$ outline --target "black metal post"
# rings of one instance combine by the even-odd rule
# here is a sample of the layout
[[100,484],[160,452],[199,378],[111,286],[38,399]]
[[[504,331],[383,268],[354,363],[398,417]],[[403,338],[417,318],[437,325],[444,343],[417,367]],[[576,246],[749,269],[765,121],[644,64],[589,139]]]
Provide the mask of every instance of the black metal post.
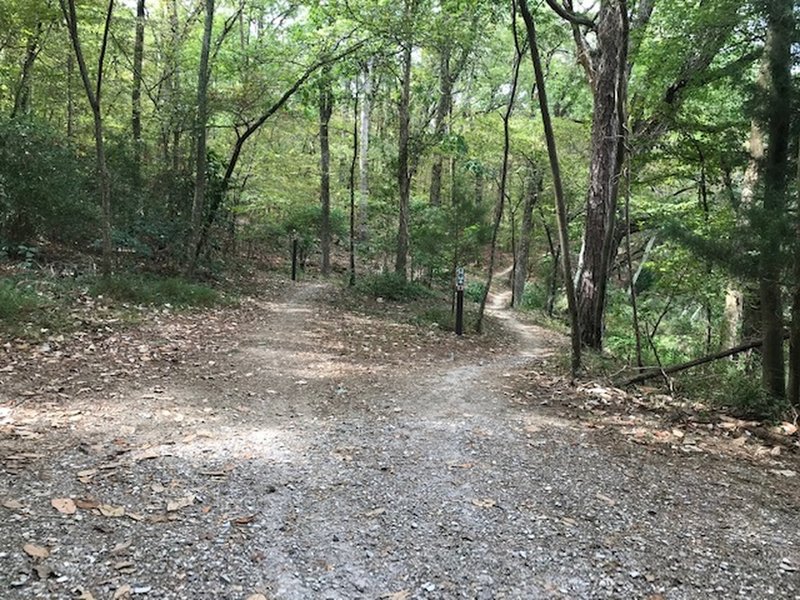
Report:
[[463,324],[464,301],[464,289],[457,289],[456,294],[456,312],[455,333],[459,336],[463,335],[464,323]]
[[297,277],[297,267],[298,245],[298,240],[295,238],[292,245],[292,270],[291,277],[292,281],[296,281]]

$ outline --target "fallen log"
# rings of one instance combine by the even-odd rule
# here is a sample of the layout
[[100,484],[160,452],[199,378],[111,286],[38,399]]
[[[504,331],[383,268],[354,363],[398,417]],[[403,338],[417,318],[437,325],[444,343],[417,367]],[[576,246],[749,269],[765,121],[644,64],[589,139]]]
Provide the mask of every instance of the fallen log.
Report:
[[[648,367],[646,371],[619,384],[618,387],[627,387],[647,380],[655,377],[667,375],[689,369],[694,367],[725,358],[759,347],[763,344],[763,339],[756,339],[741,344],[731,348],[708,355],[683,363],[666,367]],[[784,333],[784,339],[789,338],[789,332]]]

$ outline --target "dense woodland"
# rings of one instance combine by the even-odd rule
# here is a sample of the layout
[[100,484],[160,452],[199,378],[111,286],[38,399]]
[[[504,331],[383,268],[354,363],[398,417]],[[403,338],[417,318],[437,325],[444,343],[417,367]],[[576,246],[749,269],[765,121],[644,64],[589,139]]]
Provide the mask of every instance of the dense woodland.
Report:
[[[100,276],[142,271],[202,280],[246,257],[286,253],[293,238],[324,276],[339,271],[350,283],[381,270],[385,284],[449,288],[456,265],[470,267],[469,295],[484,308],[491,279],[510,263],[514,305],[568,324],[572,332],[572,370],[597,369],[599,360],[658,369],[734,348],[748,350],[711,364],[711,388],[740,400],[762,415],[776,416],[800,404],[800,124],[798,117],[798,11],[791,0],[600,0],[594,3],[464,0],[328,0],[4,0],[0,5],[0,243],[5,263],[62,274],[80,255],[93,257]],[[22,289],[12,279],[2,287],[5,300]]]

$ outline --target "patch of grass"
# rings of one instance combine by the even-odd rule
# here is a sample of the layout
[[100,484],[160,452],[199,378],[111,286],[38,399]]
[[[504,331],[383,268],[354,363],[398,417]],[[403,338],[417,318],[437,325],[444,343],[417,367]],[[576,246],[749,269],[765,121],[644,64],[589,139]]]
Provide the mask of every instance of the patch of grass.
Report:
[[357,281],[355,288],[358,293],[395,302],[408,302],[432,296],[433,292],[422,284],[405,280],[400,276],[394,273],[381,273],[383,274],[368,275]]
[[13,324],[42,308],[46,303],[44,299],[27,287],[22,285],[17,284],[11,280],[0,281],[0,321]]
[[208,286],[187,281],[178,277],[160,278],[150,276],[122,274],[100,278],[90,286],[90,294],[97,296],[105,296],[118,301],[142,305],[164,305],[168,304],[177,307],[208,307],[224,304],[225,300],[219,292]]

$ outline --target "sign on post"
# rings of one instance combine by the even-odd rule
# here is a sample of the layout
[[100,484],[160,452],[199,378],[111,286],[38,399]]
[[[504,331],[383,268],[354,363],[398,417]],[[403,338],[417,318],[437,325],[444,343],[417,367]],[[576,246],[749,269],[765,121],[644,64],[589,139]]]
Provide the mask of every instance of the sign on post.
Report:
[[459,336],[463,335],[463,323],[464,301],[465,275],[465,269],[459,266],[456,270],[456,312],[455,333]]

